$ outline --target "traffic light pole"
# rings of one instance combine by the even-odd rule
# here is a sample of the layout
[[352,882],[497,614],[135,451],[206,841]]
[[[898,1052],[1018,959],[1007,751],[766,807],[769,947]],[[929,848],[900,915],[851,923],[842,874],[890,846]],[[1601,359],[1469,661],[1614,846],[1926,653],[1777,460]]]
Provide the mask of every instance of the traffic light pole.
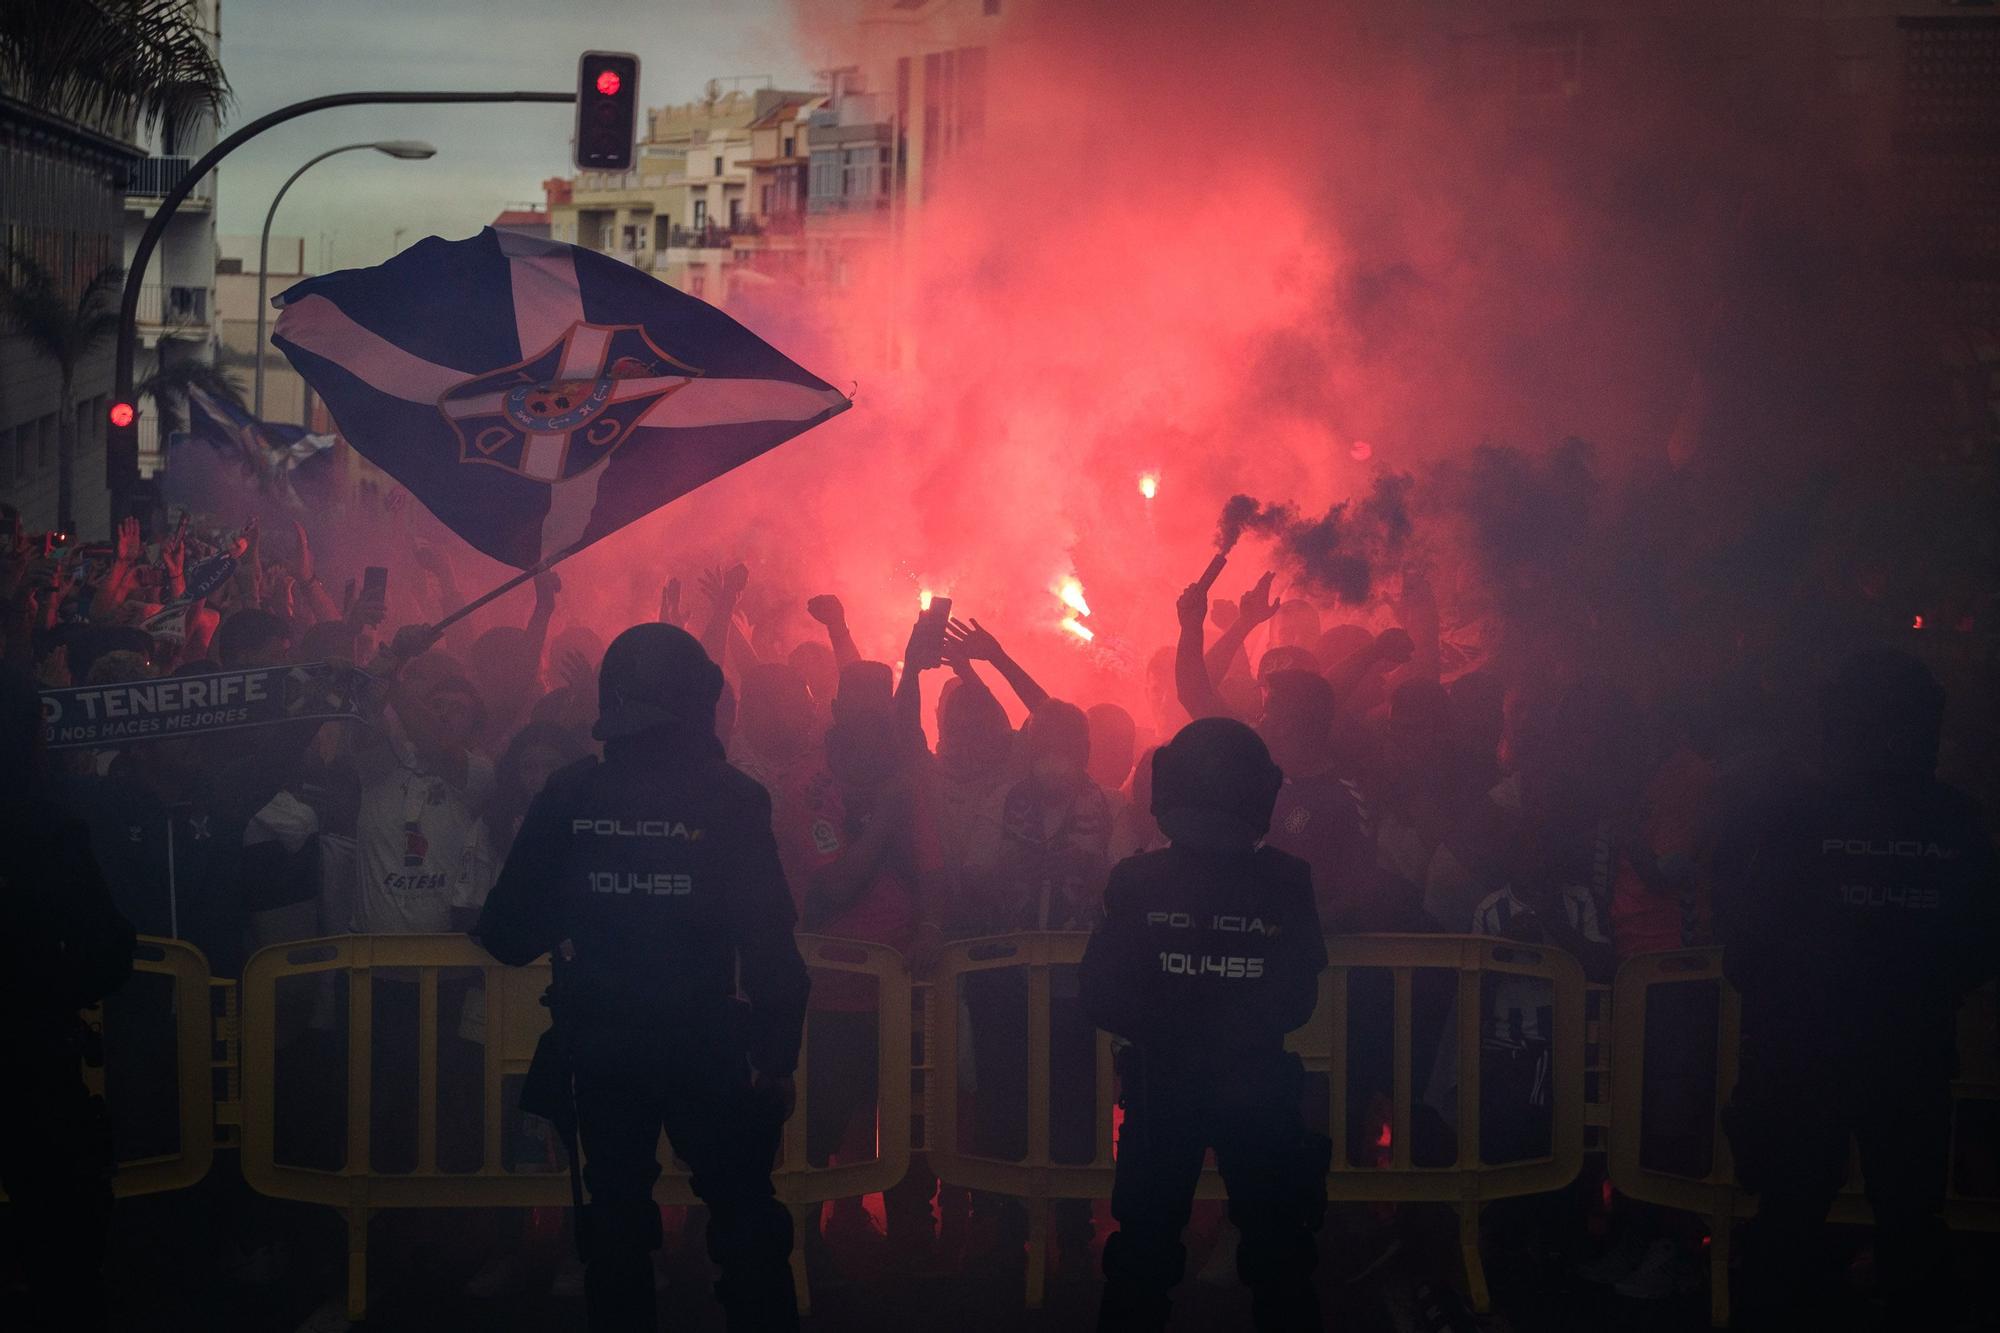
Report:
[[[317,111],[344,106],[398,104],[573,103],[578,99],[574,91],[432,92],[370,91],[337,94],[303,100],[266,114],[231,133],[200,158],[162,200],[142,234],[126,274],[120,308],[115,365],[115,403],[132,405],[137,309],[145,271],[163,233],[186,195],[233,150],[274,126]],[[122,436],[134,454],[129,463],[136,471],[136,424],[114,430],[113,439]]]

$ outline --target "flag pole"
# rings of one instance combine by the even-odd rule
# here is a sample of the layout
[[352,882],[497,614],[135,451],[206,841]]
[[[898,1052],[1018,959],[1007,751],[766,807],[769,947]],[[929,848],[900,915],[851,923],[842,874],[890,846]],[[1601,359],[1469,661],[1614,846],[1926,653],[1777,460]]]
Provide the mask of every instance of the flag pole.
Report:
[[579,543],[545,558],[537,564],[519,572],[488,591],[450,612],[429,627],[427,638],[430,645],[440,641],[445,630],[509,592],[546,572],[562,561],[582,550],[587,543]]

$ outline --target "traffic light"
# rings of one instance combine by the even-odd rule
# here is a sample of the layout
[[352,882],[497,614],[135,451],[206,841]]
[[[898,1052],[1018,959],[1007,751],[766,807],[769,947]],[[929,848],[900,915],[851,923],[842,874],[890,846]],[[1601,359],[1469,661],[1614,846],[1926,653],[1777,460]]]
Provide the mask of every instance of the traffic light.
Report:
[[107,409],[108,425],[106,436],[106,484],[109,489],[122,494],[136,486],[139,480],[137,412],[134,404],[126,400],[114,400]]
[[639,69],[638,56],[628,53],[589,51],[581,56],[578,68],[574,163],[579,170],[626,171],[633,165]]

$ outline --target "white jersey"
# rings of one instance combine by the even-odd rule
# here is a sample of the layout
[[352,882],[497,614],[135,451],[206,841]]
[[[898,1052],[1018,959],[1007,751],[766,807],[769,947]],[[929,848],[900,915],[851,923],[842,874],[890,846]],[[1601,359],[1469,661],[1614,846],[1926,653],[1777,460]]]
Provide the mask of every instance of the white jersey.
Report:
[[476,755],[469,757],[466,789],[461,790],[441,777],[423,772],[407,759],[375,777],[362,791],[358,823],[358,928],[365,933],[437,933],[451,931],[451,910],[481,907],[494,879],[494,866],[487,833],[477,813],[494,781],[490,762]]

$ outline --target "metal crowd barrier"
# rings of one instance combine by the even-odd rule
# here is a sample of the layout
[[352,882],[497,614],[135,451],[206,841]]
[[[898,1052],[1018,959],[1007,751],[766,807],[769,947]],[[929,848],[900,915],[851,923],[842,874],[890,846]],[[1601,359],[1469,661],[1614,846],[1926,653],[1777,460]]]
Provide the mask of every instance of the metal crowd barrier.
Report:
[[[1579,1173],[1587,1134],[1606,1136],[1611,1183],[1627,1197],[1698,1214],[1710,1221],[1711,1318],[1728,1323],[1731,1223],[1754,1215],[1756,1198],[1738,1187],[1721,1116],[1736,1081],[1741,1006],[1713,948],[1631,958],[1610,990],[1585,987],[1578,964],[1562,952],[1478,936],[1331,936],[1316,1014],[1287,1044],[1329,1082],[1327,1128],[1338,1146],[1327,1185],[1331,1201],[1446,1202],[1457,1210],[1470,1296],[1482,1312],[1489,1304],[1478,1242],[1478,1214],[1485,1201],[1561,1189]],[[242,1146],[245,1179],[265,1195],[328,1205],[348,1216],[350,1317],[365,1313],[367,1218],[381,1208],[567,1206],[571,1197],[560,1161],[539,1170],[508,1170],[502,1152],[511,1113],[504,1085],[525,1072],[549,1014],[538,1002],[548,969],[502,967],[463,935],[334,937],[267,948],[251,958],[239,987],[209,978],[206,958],[186,941],[141,937],[134,969],[170,979],[179,1151],[119,1163],[115,1193],[130,1196],[187,1188],[207,1175],[217,1146]],[[1051,1200],[1108,1198],[1114,1175],[1114,1081],[1108,1036],[1096,1033],[1093,1075],[1097,1114],[1088,1162],[1051,1160],[1051,970],[1080,963],[1087,934],[1029,933],[963,941],[948,947],[927,982],[913,983],[902,956],[883,945],[801,936],[798,944],[810,968],[868,974],[878,979],[878,1157],[815,1169],[806,1162],[807,1080],[800,1078],[798,1111],[785,1128],[774,1184],[801,1231],[821,1203],[890,1189],[904,1178],[914,1145],[944,1183],[1021,1198],[1029,1208],[1028,1304],[1039,1306],[1045,1290]],[[1480,1156],[1482,978],[1496,973],[1538,979],[1550,987],[1552,1059],[1550,1153],[1534,1160],[1487,1165]],[[284,979],[347,976],[344,1162],[329,1170],[278,1161],[276,1150],[278,987]],[[1714,1099],[1705,1111],[1712,1154],[1705,1176],[1675,1175],[1642,1162],[1648,999],[1655,987],[1692,983],[1715,987]],[[1028,1034],[1026,1155],[1018,1161],[981,1156],[960,1146],[960,979],[997,968],[1025,969]],[[408,1172],[371,1169],[375,973],[388,968],[416,991],[414,1163]],[[477,972],[485,998],[477,1099],[483,1132],[477,1167],[452,1171],[439,1166],[440,973]],[[1355,1164],[1347,1154],[1349,1010],[1354,972],[1387,972],[1392,996],[1393,1082],[1386,1162]],[[1416,1165],[1410,1121],[1424,1071],[1412,1069],[1414,975],[1427,969],[1455,973],[1456,1157],[1449,1166]],[[1971,999],[1961,1019],[1957,1102],[2000,1100],[1995,987]],[[1953,1229],[2000,1230],[2000,1198],[1961,1195],[1954,1181],[1945,1219]],[[1833,1211],[1834,1222],[1866,1223],[1870,1216],[1856,1171]],[[686,1174],[664,1155],[659,1202],[693,1204]],[[1204,1172],[1198,1197],[1223,1197],[1218,1173]],[[801,1246],[792,1257],[803,1308],[807,1299]],[[922,999],[923,1033],[912,1033],[912,996]],[[1953,1161],[1957,1161],[1963,1116],[1954,1115]],[[85,1071],[100,1091],[104,1070]]]
[[[252,956],[243,975],[243,1171],[252,1188],[269,1196],[327,1205],[345,1212],[348,1223],[348,1315],[360,1320],[367,1306],[367,1219],[382,1208],[567,1206],[571,1196],[565,1170],[509,1171],[502,1158],[509,1111],[504,1092],[507,1079],[524,1074],[550,1017],[538,999],[549,978],[546,963],[518,969],[500,965],[464,935],[337,936],[271,947]],[[800,1084],[798,1110],[786,1127],[775,1181],[778,1195],[802,1226],[806,1211],[828,1200],[887,1189],[907,1171],[909,1135],[909,993],[906,964],[894,950],[878,945],[801,936],[799,945],[809,967],[874,975],[878,978],[880,1157],[814,1170],[805,1159],[807,1088]],[[348,977],[345,1160],[338,1169],[324,1170],[277,1161],[273,1113],[276,1097],[275,1017],[281,980],[329,973]],[[477,971],[485,990],[479,1102],[483,1135],[478,1165],[469,1172],[439,1167],[439,980],[447,970]],[[374,973],[387,969],[417,988],[415,1162],[408,1172],[378,1172],[372,1168]],[[686,1173],[665,1152],[655,1198],[663,1204],[695,1204]],[[807,1299],[801,1249],[794,1248],[793,1264],[802,1302]]]
[[[207,1175],[230,1112],[212,1084],[214,1072],[227,1066],[228,1056],[217,1059],[216,1046],[228,1038],[212,1014],[210,966],[201,951],[185,941],[141,936],[134,949],[134,973],[164,976],[172,981],[171,1003],[178,1152],[118,1160],[112,1184],[115,1197],[131,1197],[192,1187]],[[106,1070],[101,1066],[86,1066],[82,1072],[87,1087],[101,1097],[106,1092]],[[106,1021],[102,1005],[87,1011],[86,1019],[102,1036]],[[0,1204],[6,1201],[5,1191],[0,1189]]]
[[[1475,1306],[1484,1312],[1490,1304],[1478,1242],[1479,1207],[1489,1200],[1559,1189],[1579,1173],[1583,1150],[1583,978],[1579,965],[1563,953],[1478,936],[1328,937],[1329,968],[1320,978],[1320,999],[1313,1020],[1287,1043],[1311,1070],[1329,1075],[1328,1129],[1337,1146],[1347,1141],[1350,977],[1355,970],[1382,969],[1392,978],[1394,1085],[1387,1166],[1356,1166],[1337,1150],[1327,1187],[1330,1201],[1449,1202],[1459,1211],[1462,1253]],[[1098,1033],[1094,1074],[1097,1118],[1090,1162],[1062,1164],[1050,1159],[1050,1053],[1051,969],[1080,962],[1089,936],[1082,933],[1031,933],[966,940],[947,948],[932,979],[930,1042],[929,1152],[932,1169],[943,1182],[1022,1198],[1029,1208],[1028,1305],[1038,1307],[1045,1292],[1050,1200],[1110,1197],[1114,1172],[1113,1075],[1108,1035]],[[1553,1011],[1551,1152],[1542,1158],[1491,1166],[1480,1161],[1481,977],[1492,972],[1539,979],[1550,984]],[[959,1146],[959,1060],[956,1005],[946,1002],[966,975],[1009,967],[1025,968],[1029,1046],[1026,1155],[1018,1161],[981,1156]],[[1414,1088],[1412,998],[1414,973],[1427,968],[1456,973],[1458,1145],[1455,1164],[1436,1168],[1412,1163],[1411,1112],[1419,1089]],[[1198,1186],[1198,1198],[1223,1198],[1221,1177],[1209,1169]]]
[[[1733,1222],[1755,1216],[1756,1196],[1739,1187],[1722,1118],[1737,1079],[1741,1029],[1741,997],[1722,975],[1722,949],[1708,948],[1637,956],[1620,966],[1613,991],[1614,1060],[1609,1165],[1612,1184],[1627,1197],[1701,1215],[1710,1223],[1711,1323],[1726,1328],[1730,1309],[1729,1271]],[[1715,1094],[1707,1115],[1713,1153],[1706,1176],[1678,1175],[1646,1167],[1642,1160],[1647,1012],[1650,992],[1661,985],[1708,984],[1716,989]],[[1959,1033],[1961,1075],[1954,1084],[1954,1101],[2000,1101],[2000,1077],[1994,1047],[1994,989],[1989,986],[1969,1001],[1961,1015]],[[1950,1182],[1944,1221],[1954,1230],[2000,1230],[2000,1198],[1962,1196]],[[1866,1225],[1872,1220],[1855,1158],[1851,1152],[1849,1178],[1829,1217],[1839,1224]],[[1960,1117],[1954,1113],[1951,1161],[1958,1159]]]

